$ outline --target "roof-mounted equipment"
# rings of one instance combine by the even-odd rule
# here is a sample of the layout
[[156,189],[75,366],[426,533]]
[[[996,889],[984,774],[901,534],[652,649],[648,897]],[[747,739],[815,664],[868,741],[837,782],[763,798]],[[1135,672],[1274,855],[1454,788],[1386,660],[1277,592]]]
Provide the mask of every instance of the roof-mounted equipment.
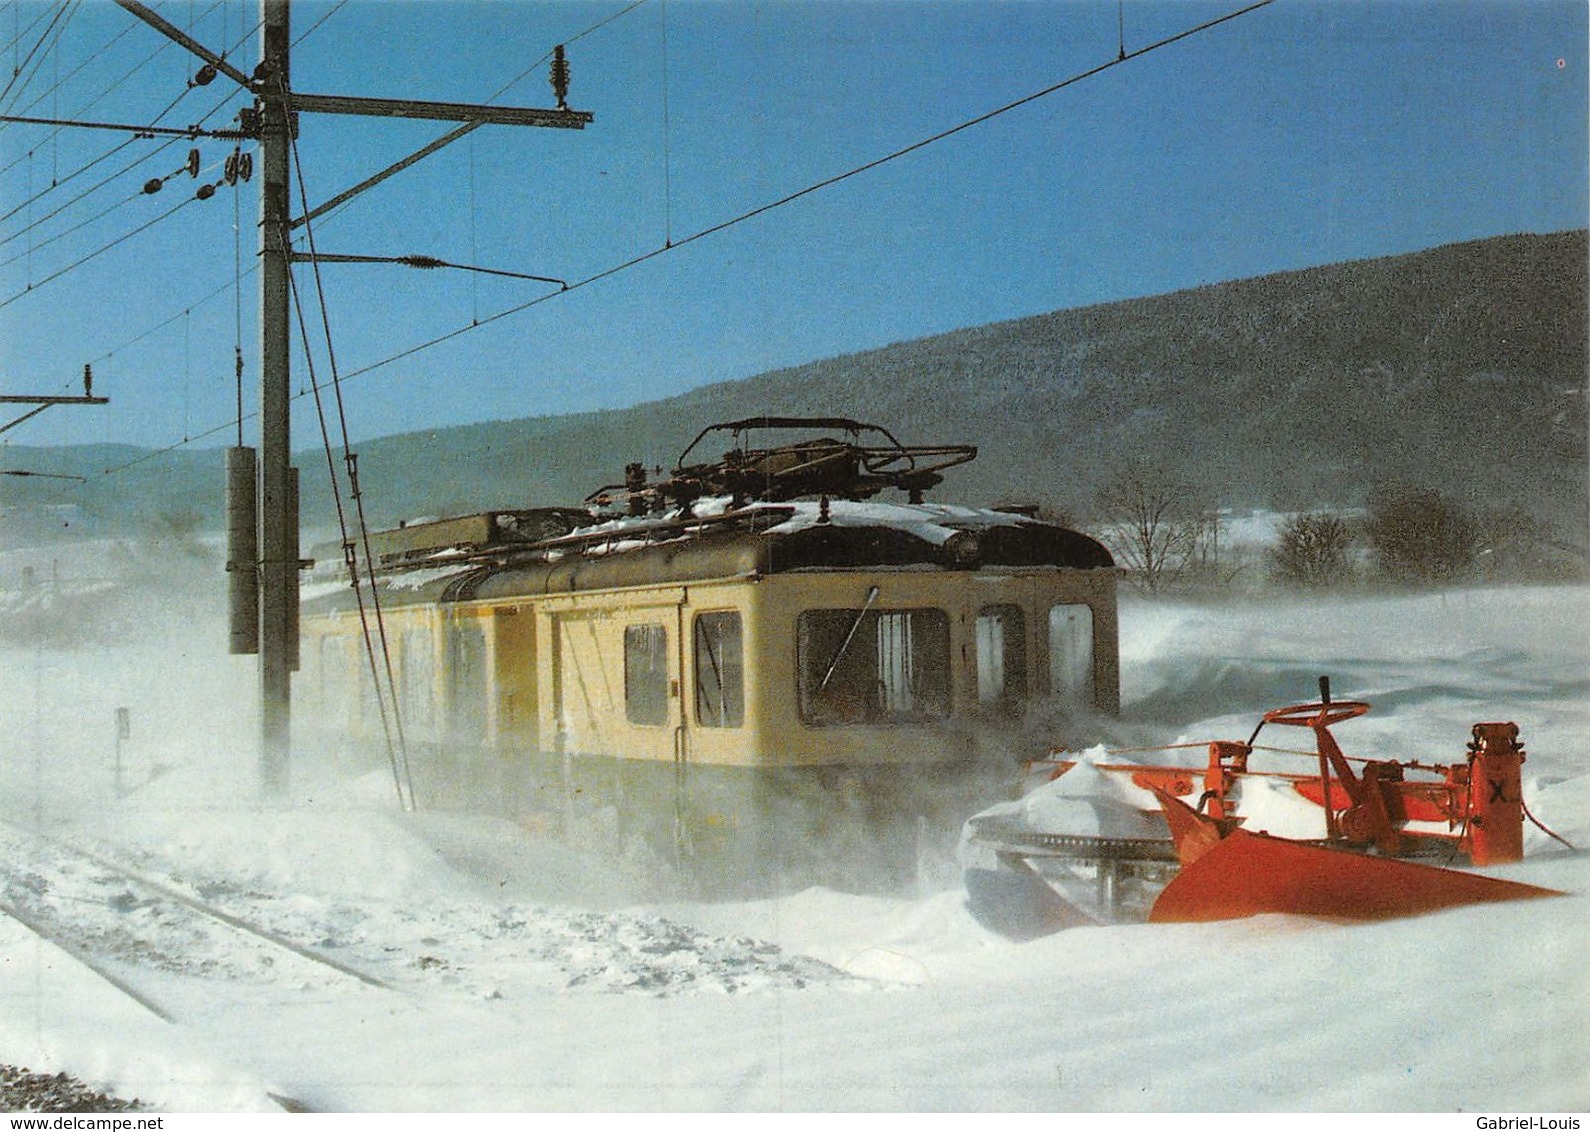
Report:
[[[631,512],[663,509],[670,504],[685,505],[706,496],[729,496],[737,507],[750,501],[776,503],[807,497],[826,497],[853,500],[867,499],[890,487],[906,492],[911,502],[922,503],[923,493],[942,482],[941,471],[971,461],[978,452],[973,445],[904,445],[883,427],[838,417],[779,417],[763,416],[712,425],[702,430],[680,456],[668,477],[649,484],[632,464],[623,485],[604,486],[586,500],[601,507],[627,501]],[[731,448],[715,463],[687,463],[688,458],[712,434],[730,432]],[[827,432],[780,445],[754,446],[748,441],[753,432],[800,430]]]

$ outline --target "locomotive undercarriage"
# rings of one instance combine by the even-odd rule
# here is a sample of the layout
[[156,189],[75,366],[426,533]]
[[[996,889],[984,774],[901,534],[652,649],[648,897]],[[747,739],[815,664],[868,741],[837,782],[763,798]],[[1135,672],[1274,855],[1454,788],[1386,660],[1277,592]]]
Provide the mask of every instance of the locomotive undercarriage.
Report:
[[612,858],[661,894],[713,898],[748,898],[796,891],[816,885],[857,892],[902,894],[951,883],[957,874],[955,847],[961,823],[979,798],[1009,782],[1011,767],[974,768],[963,762],[935,765],[832,765],[768,769],[670,763],[599,756],[494,750],[478,746],[427,744],[411,751],[416,804],[421,809],[492,813],[579,850]]

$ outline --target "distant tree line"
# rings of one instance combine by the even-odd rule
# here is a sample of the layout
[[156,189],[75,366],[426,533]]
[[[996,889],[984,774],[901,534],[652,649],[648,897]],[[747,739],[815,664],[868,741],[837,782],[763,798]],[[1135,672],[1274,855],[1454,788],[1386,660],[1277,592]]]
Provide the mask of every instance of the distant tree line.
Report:
[[1552,530],[1519,506],[1470,506],[1430,487],[1398,485],[1377,489],[1370,498],[1364,536],[1371,553],[1371,564],[1380,577],[1399,584],[1437,584],[1461,580],[1563,580],[1586,575],[1586,548],[1558,539]]
[[1520,506],[1469,506],[1431,487],[1392,484],[1375,489],[1362,511],[1319,511],[1287,515],[1259,564],[1247,561],[1222,544],[1222,516],[1207,492],[1156,466],[1132,462],[1116,472],[1096,496],[1090,528],[1111,549],[1128,582],[1149,595],[1180,589],[1225,589],[1245,574],[1291,590],[1323,590],[1363,584],[1410,586],[1442,585],[1466,581],[1557,581],[1583,579],[1589,571],[1586,548],[1562,540]]

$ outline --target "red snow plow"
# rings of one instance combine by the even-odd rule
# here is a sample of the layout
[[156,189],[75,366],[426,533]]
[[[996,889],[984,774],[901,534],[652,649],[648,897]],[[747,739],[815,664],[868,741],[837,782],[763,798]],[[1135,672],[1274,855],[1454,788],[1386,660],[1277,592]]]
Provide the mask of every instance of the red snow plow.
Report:
[[[1522,860],[1525,816],[1521,771],[1525,755],[1515,723],[1476,723],[1463,761],[1447,764],[1348,758],[1329,729],[1370,711],[1367,702],[1330,700],[1328,681],[1321,680],[1321,700],[1268,711],[1247,742],[1211,741],[1203,768],[1109,762],[1084,756],[1043,760],[1032,767],[1039,783],[1020,801],[993,807],[967,822],[961,856],[971,909],[980,920],[1001,933],[1024,939],[1084,923],[1209,921],[1285,912],[1348,921],[1403,917],[1460,905],[1563,895],[1552,890],[1450,867],[1461,859],[1480,867]],[[1255,746],[1266,724],[1306,728],[1314,733],[1313,753]],[[1256,770],[1249,765],[1256,751],[1307,756],[1314,764],[1311,774]]]

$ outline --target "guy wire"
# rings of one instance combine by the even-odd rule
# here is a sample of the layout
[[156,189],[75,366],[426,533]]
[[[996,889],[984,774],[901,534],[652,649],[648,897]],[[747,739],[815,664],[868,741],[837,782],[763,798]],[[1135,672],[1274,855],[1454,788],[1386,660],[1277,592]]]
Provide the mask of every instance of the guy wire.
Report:
[[[408,764],[406,738],[397,692],[394,667],[374,572],[374,559],[358,476],[356,455],[352,452],[338,366],[336,360],[324,287],[318,263],[313,261],[316,250],[312,224],[305,222],[305,233],[311,255],[311,265],[319,302],[346,467],[366,571],[369,575],[371,598],[397,736],[397,748],[392,754],[395,778],[401,765],[401,781],[397,783],[400,802],[408,810],[414,809],[414,792]],[[304,209],[308,210],[308,198],[296,138],[290,138],[293,168]],[[373,653],[370,658],[374,682],[379,683]],[[304,352],[309,353],[306,335]]]

